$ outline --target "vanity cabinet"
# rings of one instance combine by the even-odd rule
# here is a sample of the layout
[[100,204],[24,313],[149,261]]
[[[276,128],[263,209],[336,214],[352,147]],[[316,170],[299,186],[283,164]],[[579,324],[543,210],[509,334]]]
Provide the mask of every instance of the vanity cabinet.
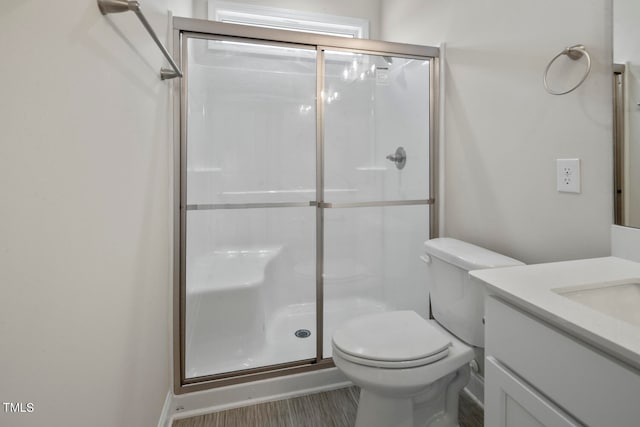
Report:
[[546,426],[569,427],[578,427],[583,425],[559,408],[531,386],[492,357],[488,357],[485,366],[485,425],[495,427],[542,427]]
[[620,362],[597,349],[499,298],[494,296],[487,299],[486,308],[485,342],[486,346],[485,383],[485,425],[489,427],[548,427],[587,426],[640,427],[640,372],[634,368]]

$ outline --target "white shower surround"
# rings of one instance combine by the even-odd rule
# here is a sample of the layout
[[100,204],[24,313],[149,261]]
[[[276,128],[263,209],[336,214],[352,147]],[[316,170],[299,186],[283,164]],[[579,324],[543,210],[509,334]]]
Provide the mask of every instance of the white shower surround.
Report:
[[[315,357],[315,208],[306,207],[187,211],[187,282],[186,373],[189,378]],[[289,61],[287,50],[278,51],[279,58],[252,58],[251,47],[239,47],[249,52],[242,57],[227,59],[224,66],[212,64],[202,46],[194,46],[189,69],[188,204],[235,203],[304,202],[315,200],[315,50]],[[357,74],[347,80],[341,73],[352,65],[352,56],[327,53],[325,96],[335,98],[325,104],[325,200],[337,202],[419,199],[428,196],[428,109],[429,89],[425,63],[394,58],[397,64],[388,71],[390,84],[378,81],[373,70],[364,78]],[[325,210],[324,293],[324,357],[331,357],[330,337],[334,328],[351,317],[364,313],[399,308],[414,310],[426,317],[428,304],[424,281],[424,270],[419,260],[423,241],[429,238],[427,205]],[[404,146],[408,154],[407,168],[400,171],[384,157],[399,146]],[[372,57],[357,56],[358,68],[371,70]],[[310,329],[312,337],[299,339],[292,334],[298,329]],[[274,88],[287,96],[273,96]],[[276,140],[276,147],[261,143]],[[424,93],[423,98],[412,96],[413,92]],[[246,97],[255,95],[252,102],[247,104]],[[191,283],[198,273],[201,279]],[[272,65],[277,61],[277,74]]]

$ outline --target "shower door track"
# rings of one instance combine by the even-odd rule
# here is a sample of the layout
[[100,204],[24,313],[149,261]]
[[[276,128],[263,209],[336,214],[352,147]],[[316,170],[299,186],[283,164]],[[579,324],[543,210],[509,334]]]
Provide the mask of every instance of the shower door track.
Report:
[[[241,25],[187,18],[173,17],[173,43],[174,57],[180,59],[185,77],[173,85],[174,97],[181,102],[174,102],[174,175],[174,194],[173,333],[173,382],[175,395],[279,376],[313,371],[334,366],[332,359],[323,357],[323,279],[324,255],[324,210],[344,208],[429,205],[430,237],[437,236],[437,214],[436,201],[437,155],[439,91],[439,48],[433,47],[349,38]],[[316,207],[316,354],[315,358],[219,374],[187,378],[185,368],[186,340],[185,336],[186,312],[186,211],[229,209],[304,207]],[[188,79],[187,38],[210,39],[214,40],[243,39],[252,43],[277,44],[288,44],[316,50],[317,77],[316,94],[316,200],[311,202],[186,204],[187,83]],[[358,53],[420,59],[429,61],[430,80],[429,91],[429,154],[429,186],[430,198],[417,200],[380,201],[344,203],[328,203],[324,201],[324,107],[321,93],[324,83],[324,50],[337,50]]]

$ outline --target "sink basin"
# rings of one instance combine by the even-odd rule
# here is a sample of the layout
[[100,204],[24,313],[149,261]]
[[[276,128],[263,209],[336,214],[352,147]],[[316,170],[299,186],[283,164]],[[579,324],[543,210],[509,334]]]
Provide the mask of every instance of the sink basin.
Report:
[[568,288],[552,289],[552,291],[562,296],[610,316],[634,325],[640,327],[640,279],[636,279],[629,281],[588,285]]

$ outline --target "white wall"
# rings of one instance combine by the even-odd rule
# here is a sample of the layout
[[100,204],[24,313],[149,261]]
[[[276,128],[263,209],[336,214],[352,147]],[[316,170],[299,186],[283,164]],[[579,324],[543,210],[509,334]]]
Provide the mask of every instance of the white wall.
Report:
[[[527,1],[497,0],[470,2],[443,0],[382,0],[382,38],[391,41],[436,45],[444,41],[447,45],[445,112],[445,178],[444,235],[460,238],[502,252],[528,263],[608,255],[612,217],[611,6],[608,0]],[[551,96],[543,90],[542,73],[549,60],[564,47],[582,42],[592,55],[593,67],[590,77],[576,92],[563,96]],[[582,158],[582,193],[578,195],[557,193],[555,187],[555,158]],[[560,67],[577,69],[579,65],[561,63]]]
[[[0,408],[0,425],[23,426],[155,426],[170,383],[169,343],[171,239],[170,117],[169,84],[158,79],[159,67],[165,63],[160,53],[133,13],[102,17],[94,1],[62,0],[55,2],[4,0],[0,14],[0,47],[4,53],[1,77],[0,127],[3,131],[0,146],[0,292],[0,395],[4,402],[32,402],[36,410],[30,414],[6,414]],[[167,37],[167,0],[146,0],[142,8],[162,41]]]

